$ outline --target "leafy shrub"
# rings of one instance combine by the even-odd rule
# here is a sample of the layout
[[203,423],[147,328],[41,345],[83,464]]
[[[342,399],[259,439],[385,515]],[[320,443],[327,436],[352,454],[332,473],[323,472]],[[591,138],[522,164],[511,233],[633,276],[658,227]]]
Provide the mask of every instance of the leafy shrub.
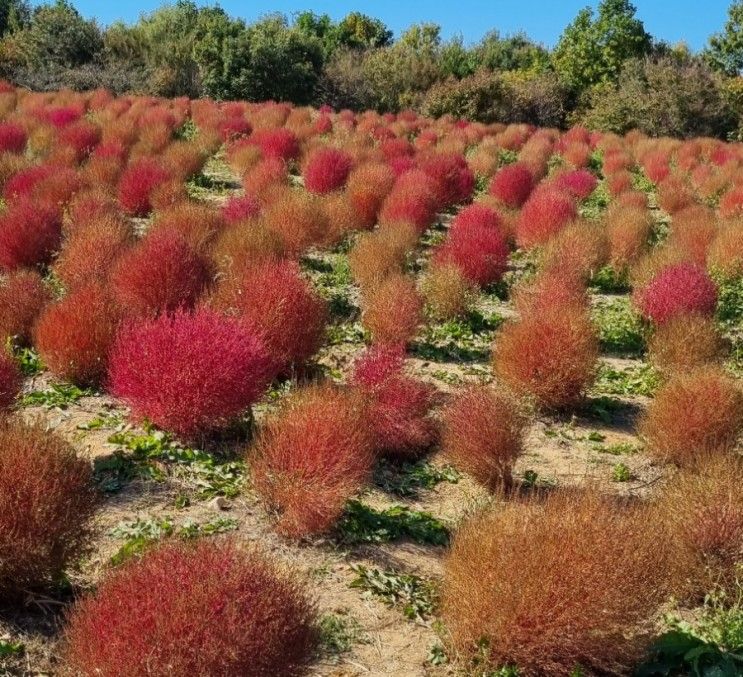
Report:
[[311,192],[321,194],[327,193],[343,187],[352,168],[352,159],[348,154],[341,150],[329,147],[322,147],[312,152],[308,158],[303,172],[305,188]]
[[648,527],[648,512],[641,507],[621,506],[593,491],[584,494],[563,490],[551,492],[540,502],[535,499],[507,504],[477,516],[460,527],[445,566],[442,612],[454,646],[460,653],[492,669],[516,665],[521,675],[573,675],[576,669],[592,674],[628,673],[647,648],[649,621],[666,599],[679,572],[673,570],[674,563],[668,543]]
[[73,449],[59,437],[39,427],[26,425],[16,419],[7,419],[0,424],[0,598],[19,598],[30,589],[42,588],[59,583],[66,567],[75,563],[88,544],[91,532],[90,519],[94,511],[96,499],[89,462],[77,457]]
[[294,537],[319,533],[329,529],[342,514],[346,501],[359,489],[370,473],[373,460],[373,441],[367,429],[363,404],[358,397],[328,385],[319,385],[298,390],[283,403],[280,411],[263,425],[256,443],[247,453],[255,488],[269,507],[278,512],[278,528],[281,533]]
[[656,328],[648,343],[648,356],[651,363],[659,370],[667,375],[691,370],[704,365],[720,361],[725,354],[725,344],[713,319],[694,314],[687,314],[674,317]]
[[0,343],[4,345],[8,337],[13,337],[22,344],[26,344],[30,341],[33,324],[44,306],[50,299],[50,295],[45,286],[39,273],[29,270],[19,270],[7,276],[0,286]]
[[144,157],[133,161],[124,171],[120,178],[118,186],[118,199],[125,212],[131,216],[142,217],[147,216],[152,209],[151,198],[153,191],[161,184],[170,178],[169,172],[156,159]]
[[141,316],[146,316],[194,306],[209,280],[209,270],[203,257],[194,252],[181,235],[173,232],[156,230],[147,235],[136,245],[119,257],[110,275],[111,292],[125,313]]
[[402,457],[416,456],[430,447],[437,437],[437,427],[430,415],[435,396],[435,388],[403,373],[404,351],[400,346],[376,346],[371,348],[356,361],[351,382],[359,391],[367,404],[367,425],[372,433],[376,450],[387,455]]
[[413,281],[403,274],[392,273],[365,292],[361,302],[362,308],[362,324],[371,333],[372,339],[376,342],[388,344],[407,344],[414,336],[422,320],[423,303]]
[[113,395],[125,401],[136,419],[147,419],[156,425],[188,439],[202,435],[229,424],[256,401],[273,375],[273,366],[262,342],[252,330],[211,310],[201,309],[192,314],[182,311],[152,319],[142,319],[123,326],[112,349],[108,374],[108,385]]
[[210,301],[212,306],[230,315],[234,315],[245,325],[263,338],[266,350],[279,370],[285,370],[292,365],[301,366],[319,349],[323,339],[328,312],[326,304],[314,291],[309,283],[302,278],[298,263],[291,261],[277,261],[269,260],[251,265],[235,272],[220,283]]
[[119,314],[106,289],[96,284],[90,284],[73,291],[57,302],[47,305],[40,315],[33,331],[35,345],[44,363],[55,376],[81,385],[96,385],[106,372],[109,352],[119,324]]
[[523,451],[524,437],[527,420],[518,402],[506,391],[484,386],[471,386],[457,393],[444,411],[443,418],[442,450],[455,466],[471,475],[485,487],[492,490],[509,489],[512,484],[512,471],[514,463]]
[[563,409],[575,405],[593,380],[598,352],[598,341],[587,313],[579,308],[566,306],[561,308],[545,309],[540,314],[529,314],[516,321],[506,324],[497,337],[493,349],[493,362],[496,374],[517,392],[533,396],[540,406],[550,409]]
[[288,185],[288,168],[285,162],[279,158],[273,158],[269,157],[255,165],[243,176],[242,183],[246,193],[250,195],[254,195],[259,199],[272,188]]
[[661,324],[676,316],[691,313],[698,313],[702,315],[713,315],[717,302],[717,290],[713,281],[703,269],[693,263],[681,263],[665,267],[651,279],[649,283],[635,292],[634,301],[644,316],[657,324]]
[[489,194],[510,208],[518,208],[522,206],[529,196],[534,186],[534,179],[530,171],[523,165],[517,162],[503,167],[493,176],[488,189]]
[[737,383],[716,366],[704,366],[694,370],[676,374],[658,392],[648,408],[641,425],[641,431],[648,443],[648,450],[657,458],[684,466],[694,465],[699,458],[709,454],[720,454],[732,451],[743,428],[743,393]]
[[32,267],[48,263],[61,242],[61,220],[58,207],[46,201],[25,198],[13,202],[0,217],[0,269],[8,272],[23,267]]
[[553,189],[542,189],[533,192],[523,206],[516,227],[516,241],[519,246],[527,248],[543,244],[577,216],[577,212],[574,200],[564,193]]
[[141,674],[300,675],[312,656],[316,640],[314,604],[294,577],[258,551],[242,550],[234,543],[201,540],[192,542],[171,541],[126,564],[108,575],[95,593],[77,603],[70,614],[66,634],[65,660],[68,667],[77,674]]
[[22,378],[21,373],[13,358],[5,350],[0,350],[0,413],[12,406],[21,389],[22,383]]

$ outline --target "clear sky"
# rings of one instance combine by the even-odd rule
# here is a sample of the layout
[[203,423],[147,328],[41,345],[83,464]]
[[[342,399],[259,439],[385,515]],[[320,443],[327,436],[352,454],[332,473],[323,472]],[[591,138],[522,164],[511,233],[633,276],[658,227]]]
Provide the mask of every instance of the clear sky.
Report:
[[[350,2],[335,0],[222,0],[219,4],[230,14],[250,21],[275,10],[287,14],[309,9],[319,14],[326,13],[335,19],[341,18],[351,11],[357,10],[381,19],[398,35],[410,24],[423,21],[441,24],[444,38],[461,34],[467,43],[476,42],[487,31],[494,28],[505,34],[523,30],[534,39],[549,46],[554,44],[565,26],[570,22],[581,8],[587,5],[596,6],[598,0],[357,0]],[[721,29],[725,21],[730,0],[634,0],[638,14],[651,34],[672,44],[683,41],[696,50],[704,46],[709,35]],[[128,22],[135,21],[140,14],[150,12],[163,4],[162,0],[125,0],[121,2],[94,0],[72,0],[76,7],[87,17],[95,17],[104,25],[121,18]]]

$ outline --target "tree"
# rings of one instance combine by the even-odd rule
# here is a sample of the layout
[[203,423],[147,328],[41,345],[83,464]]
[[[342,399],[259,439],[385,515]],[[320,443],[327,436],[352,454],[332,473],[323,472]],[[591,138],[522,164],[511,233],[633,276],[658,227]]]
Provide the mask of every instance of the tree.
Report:
[[[55,4],[47,4],[36,7],[31,14],[30,22],[11,36],[16,51],[27,67],[42,69],[65,68],[75,67],[93,61],[100,55],[103,45],[101,31],[95,22],[84,19],[74,7],[66,0],[56,0]],[[14,16],[22,16],[9,10],[9,20]]]
[[392,33],[382,21],[368,16],[359,12],[351,12],[338,23],[339,45],[347,47],[365,49],[385,47],[392,43]]
[[710,37],[709,44],[704,53],[705,60],[714,68],[729,75],[738,75],[743,69],[743,0],[738,0],[729,7],[727,19],[723,31]]
[[476,60],[482,67],[495,71],[503,71],[518,70],[538,72],[543,72],[549,69],[549,53],[544,47],[534,42],[523,32],[503,37],[496,31],[491,31],[485,35],[481,42],[474,49]]
[[652,39],[645,30],[642,21],[635,17],[636,9],[628,0],[601,0],[595,20],[594,13],[589,7],[581,10],[574,21],[566,28],[560,39],[553,55],[554,68],[565,82],[578,91],[583,91],[596,83],[616,81],[625,62],[630,59],[643,57],[649,53],[652,47]]
[[0,36],[15,32],[28,25],[31,17],[31,11],[30,4],[25,0],[0,0]]

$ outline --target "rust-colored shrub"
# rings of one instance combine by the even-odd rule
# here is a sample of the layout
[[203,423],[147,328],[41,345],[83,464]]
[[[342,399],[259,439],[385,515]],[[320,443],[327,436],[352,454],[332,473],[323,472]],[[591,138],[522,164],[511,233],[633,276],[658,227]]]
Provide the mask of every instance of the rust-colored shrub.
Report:
[[359,490],[370,473],[374,457],[372,439],[367,429],[363,403],[358,396],[329,385],[319,385],[301,389],[289,396],[278,413],[263,425],[256,443],[248,453],[254,486],[268,506],[279,514],[277,527],[281,533],[294,537],[320,533],[329,529],[342,514],[346,501]]
[[291,130],[284,128],[268,128],[255,130],[249,138],[249,142],[259,147],[262,153],[265,158],[276,158],[285,161],[297,158],[300,151],[298,141],[296,136]]
[[70,293],[57,302],[47,305],[40,315],[33,330],[34,343],[44,363],[55,376],[83,385],[94,385],[100,381],[106,370],[109,351],[119,324],[119,314],[107,291],[98,284],[89,284]]
[[64,232],[68,235],[91,226],[95,226],[100,220],[110,220],[118,215],[118,206],[114,197],[103,189],[86,189],[77,193],[70,202],[67,209],[67,216],[64,226]]
[[578,200],[583,200],[589,197],[599,183],[595,175],[589,171],[584,169],[579,170],[565,171],[559,173],[551,179],[551,184],[562,192],[566,192]]
[[463,203],[471,199],[475,184],[475,178],[463,155],[456,153],[436,153],[419,156],[418,165],[421,170],[435,181],[436,185],[435,191],[437,206],[440,209]]
[[565,489],[548,493],[542,501],[535,498],[511,502],[478,515],[459,528],[445,566],[442,613],[455,649],[465,658],[480,659],[478,670],[487,667],[517,666],[524,677],[573,675],[577,667],[589,674],[628,674],[646,651],[652,632],[651,619],[673,591],[680,574],[670,543],[648,525],[648,509],[616,502],[593,491],[582,493]]
[[651,224],[648,212],[644,207],[619,207],[608,210],[605,219],[606,230],[610,252],[609,256],[611,264],[616,270],[622,270],[637,260],[647,248],[651,230]]
[[268,260],[250,265],[241,270],[235,271],[217,287],[211,301],[212,306],[230,315],[234,315],[263,338],[266,350],[274,361],[278,370],[285,370],[293,365],[299,366],[306,362],[319,348],[322,342],[328,314],[326,303],[314,291],[309,283],[302,276],[297,262]]
[[288,253],[295,256],[299,255],[312,245],[321,243],[325,239],[328,229],[328,223],[318,198],[307,193],[289,189],[281,198],[271,204],[265,211],[264,220],[266,226],[280,236]]
[[413,249],[418,238],[418,233],[413,225],[399,224],[391,226],[384,226],[375,232],[362,235],[351,250],[348,257],[351,273],[355,282],[363,289],[367,289],[375,285],[392,273],[401,273],[404,267],[408,253]]
[[720,361],[725,354],[725,344],[713,319],[694,314],[685,314],[674,317],[656,328],[648,343],[648,356],[650,361],[658,370],[667,375],[688,371],[706,364]]
[[515,289],[512,296],[515,309],[523,316],[536,316],[544,312],[566,307],[588,308],[588,299],[585,286],[578,277],[554,269],[540,273],[532,280],[518,285]]
[[694,202],[693,194],[689,186],[678,178],[673,176],[667,178],[658,184],[658,200],[660,207],[668,213],[673,215],[682,210],[691,206]]
[[223,228],[224,223],[219,212],[205,205],[189,201],[179,203],[159,212],[153,222],[150,232],[152,233],[168,231],[179,235],[183,238],[193,251],[204,254]]
[[457,265],[442,264],[431,266],[421,283],[421,290],[429,314],[436,320],[447,320],[466,315],[470,308],[474,289]]
[[136,245],[120,256],[110,275],[111,292],[124,313],[138,315],[151,315],[180,308],[193,307],[209,281],[209,270],[205,259],[193,251],[181,235],[165,230],[160,232],[156,230],[149,234]]
[[574,276],[585,282],[603,266],[607,263],[609,256],[609,244],[604,229],[592,222],[585,220],[581,220],[568,225],[546,243],[544,248],[542,264],[544,271],[554,271],[565,276]]
[[351,383],[362,394],[367,407],[367,426],[372,432],[375,448],[378,452],[395,457],[416,457],[429,448],[437,437],[437,426],[430,415],[436,392],[434,387],[403,374],[404,358],[404,349],[400,346],[377,345],[369,349],[355,363]]
[[27,197],[12,203],[0,217],[0,270],[11,271],[24,267],[32,267],[48,263],[61,242],[61,220],[59,209],[45,201],[41,202]]
[[269,188],[288,185],[288,169],[284,161],[278,158],[269,158],[260,162],[250,169],[243,177],[242,183],[246,193],[260,198]]
[[219,271],[223,272],[238,271],[249,265],[268,259],[278,259],[284,256],[285,252],[283,242],[278,234],[271,230],[259,219],[249,224],[239,224],[223,229],[217,238],[210,253],[210,258]]
[[19,599],[29,590],[39,589],[59,583],[66,568],[73,565],[86,548],[91,533],[90,524],[96,501],[90,464],[76,456],[74,450],[58,436],[40,427],[26,425],[19,420],[10,418],[0,422],[0,599]]
[[134,677],[149,675],[184,677],[188,675],[259,676],[304,674],[306,665],[312,657],[317,637],[314,605],[296,578],[259,551],[242,549],[233,542],[205,540],[194,543],[171,541],[116,569],[105,578],[95,594],[84,598],[76,604],[68,618],[64,656],[68,668],[78,675],[127,675]]
[[222,206],[220,212],[225,223],[232,225],[257,217],[261,211],[260,201],[249,195],[242,196],[231,196]]
[[14,337],[18,342],[25,344],[30,341],[32,326],[44,306],[51,298],[38,271],[20,270],[9,275],[5,280],[0,282],[0,344],[4,345],[8,337]]
[[352,232],[366,227],[363,214],[359,213],[350,195],[344,191],[337,191],[321,198],[321,204],[327,225],[327,230],[324,240],[320,243],[324,246],[329,247],[336,245],[342,241],[344,237]]
[[124,220],[109,217],[75,232],[65,240],[54,265],[54,272],[68,291],[78,288],[92,282],[105,283],[115,262],[133,242],[133,238],[130,226]]
[[658,391],[649,406],[641,423],[641,432],[647,441],[648,451],[656,458],[683,466],[692,466],[701,457],[713,454],[722,454],[732,451],[743,428],[743,392],[737,382],[726,375],[719,367],[708,365],[686,372],[677,373]]
[[512,484],[512,472],[514,464],[523,451],[524,437],[527,418],[517,400],[505,390],[484,386],[470,386],[457,393],[444,411],[442,425],[442,450],[455,466],[469,474],[488,489],[509,489]]
[[660,325],[676,316],[691,313],[697,313],[708,316],[713,314],[717,303],[717,290],[715,284],[703,268],[691,263],[681,263],[665,267],[645,286],[637,290],[634,295],[634,301],[638,308],[646,318]]
[[567,307],[544,308],[541,313],[528,314],[505,325],[497,337],[493,348],[493,358],[496,374],[517,392],[530,395],[543,407],[550,409],[563,409],[575,405],[593,380],[598,351],[597,338],[588,315],[582,308]]
[[[379,216],[380,223],[384,225],[410,224],[415,226],[420,234],[433,223],[436,217],[437,207],[436,197],[430,186],[430,181],[426,181],[424,175],[421,180],[408,179],[403,183],[398,182],[383,202]],[[412,171],[403,176],[421,173]]]
[[679,556],[688,561],[687,574],[697,586],[692,592],[704,595],[711,587],[728,584],[732,593],[736,563],[743,562],[743,484],[740,480],[743,469],[741,458],[731,455],[701,459],[695,471],[682,471],[672,479],[660,494],[657,503],[660,521],[668,526],[674,540],[684,552]]
[[577,216],[577,212],[574,200],[568,195],[553,189],[541,189],[533,192],[522,208],[516,228],[516,241],[519,246],[527,248],[543,244]]
[[22,376],[18,367],[14,359],[2,348],[0,348],[0,415],[5,410],[9,409],[14,403],[20,391],[22,384]]
[[146,419],[187,439],[193,439],[228,425],[256,401],[274,374],[274,366],[261,340],[253,331],[234,320],[207,309],[200,309],[192,314],[182,311],[152,319],[134,321],[123,326],[112,349],[108,374],[108,386],[113,395],[125,401],[130,408],[135,419]]
[[414,336],[422,320],[422,300],[416,289],[413,280],[403,274],[392,273],[369,289],[365,290],[361,301],[362,311],[362,324],[371,333],[373,341],[388,344],[407,344]]
[[708,256],[708,265],[711,270],[719,273],[729,279],[737,277],[743,277],[743,223],[733,223],[721,227],[717,235],[710,245]]

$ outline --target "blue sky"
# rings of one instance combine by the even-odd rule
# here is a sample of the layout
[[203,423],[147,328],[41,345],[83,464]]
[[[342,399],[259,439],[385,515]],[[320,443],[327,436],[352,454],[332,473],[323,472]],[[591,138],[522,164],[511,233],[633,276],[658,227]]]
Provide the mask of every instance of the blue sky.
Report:
[[[334,0],[253,0],[249,1],[222,0],[221,5],[230,14],[252,20],[272,11],[278,11],[288,14],[307,9],[320,13],[327,13],[337,20],[354,9],[382,19],[398,35],[406,27],[415,22],[428,21],[440,24],[445,38],[461,34],[467,43],[476,42],[488,29],[496,28],[502,33],[524,31],[536,40],[550,46],[554,44],[565,25],[586,5],[596,6],[597,1],[573,0],[359,0],[351,3]],[[723,26],[730,0],[634,0],[639,14],[651,34],[672,43],[684,41],[695,50],[705,46],[708,36]],[[164,3],[160,0],[139,0],[120,2],[103,2],[99,0],[72,0],[84,16],[97,18],[104,25],[118,19],[133,21],[143,12],[150,12]]]

